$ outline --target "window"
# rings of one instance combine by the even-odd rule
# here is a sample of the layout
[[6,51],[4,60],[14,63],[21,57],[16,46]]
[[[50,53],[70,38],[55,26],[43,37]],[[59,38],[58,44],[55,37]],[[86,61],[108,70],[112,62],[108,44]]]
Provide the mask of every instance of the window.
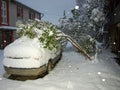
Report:
[[17,6],[17,17],[23,18],[23,8],[21,6]]
[[29,14],[29,19],[30,19],[34,20],[35,16],[35,14],[34,13],[30,11]]
[[7,24],[7,6],[6,1],[2,1],[2,8],[1,6],[2,14],[2,24]]
[[37,14],[37,19],[41,20],[41,14]]

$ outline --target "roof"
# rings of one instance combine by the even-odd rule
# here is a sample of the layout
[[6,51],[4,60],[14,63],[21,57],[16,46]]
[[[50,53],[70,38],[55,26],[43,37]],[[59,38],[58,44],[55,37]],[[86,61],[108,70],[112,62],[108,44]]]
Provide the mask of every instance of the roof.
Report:
[[9,26],[0,26],[0,29],[7,30],[17,30],[17,27]]
[[19,4],[20,4],[26,7],[27,8],[28,8],[40,14],[42,13],[36,10],[31,7],[28,6],[17,0],[12,1]]

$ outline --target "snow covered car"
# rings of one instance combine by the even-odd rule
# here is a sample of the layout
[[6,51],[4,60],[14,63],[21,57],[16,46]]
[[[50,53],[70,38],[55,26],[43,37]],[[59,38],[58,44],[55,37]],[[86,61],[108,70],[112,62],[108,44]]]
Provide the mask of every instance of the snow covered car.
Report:
[[15,40],[15,41],[6,47],[5,46],[4,52],[4,56],[3,63],[5,70],[7,73],[8,74],[16,75],[27,76],[36,76],[41,74],[45,72],[48,72],[49,73],[61,57],[61,50],[60,48],[56,49],[50,50],[46,48],[43,48],[41,44],[38,39],[38,38],[31,39],[25,36],[24,36],[20,38]]

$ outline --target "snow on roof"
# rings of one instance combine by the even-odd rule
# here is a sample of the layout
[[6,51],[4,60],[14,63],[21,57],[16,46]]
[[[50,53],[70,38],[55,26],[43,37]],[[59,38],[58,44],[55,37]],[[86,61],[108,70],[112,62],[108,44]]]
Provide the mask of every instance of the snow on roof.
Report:
[[16,2],[23,5],[24,6],[28,8],[33,10],[38,13],[42,13],[41,12],[31,7],[20,0],[15,0],[15,2]]
[[4,29],[3,30],[5,29],[10,30],[17,30],[17,27],[9,26],[0,26],[0,29]]

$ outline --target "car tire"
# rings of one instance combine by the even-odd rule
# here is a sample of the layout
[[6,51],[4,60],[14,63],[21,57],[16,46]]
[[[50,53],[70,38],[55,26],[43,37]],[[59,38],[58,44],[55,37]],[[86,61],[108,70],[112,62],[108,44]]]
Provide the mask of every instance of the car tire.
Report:
[[52,71],[53,67],[52,61],[50,60],[49,59],[47,66],[47,72],[48,74]]

